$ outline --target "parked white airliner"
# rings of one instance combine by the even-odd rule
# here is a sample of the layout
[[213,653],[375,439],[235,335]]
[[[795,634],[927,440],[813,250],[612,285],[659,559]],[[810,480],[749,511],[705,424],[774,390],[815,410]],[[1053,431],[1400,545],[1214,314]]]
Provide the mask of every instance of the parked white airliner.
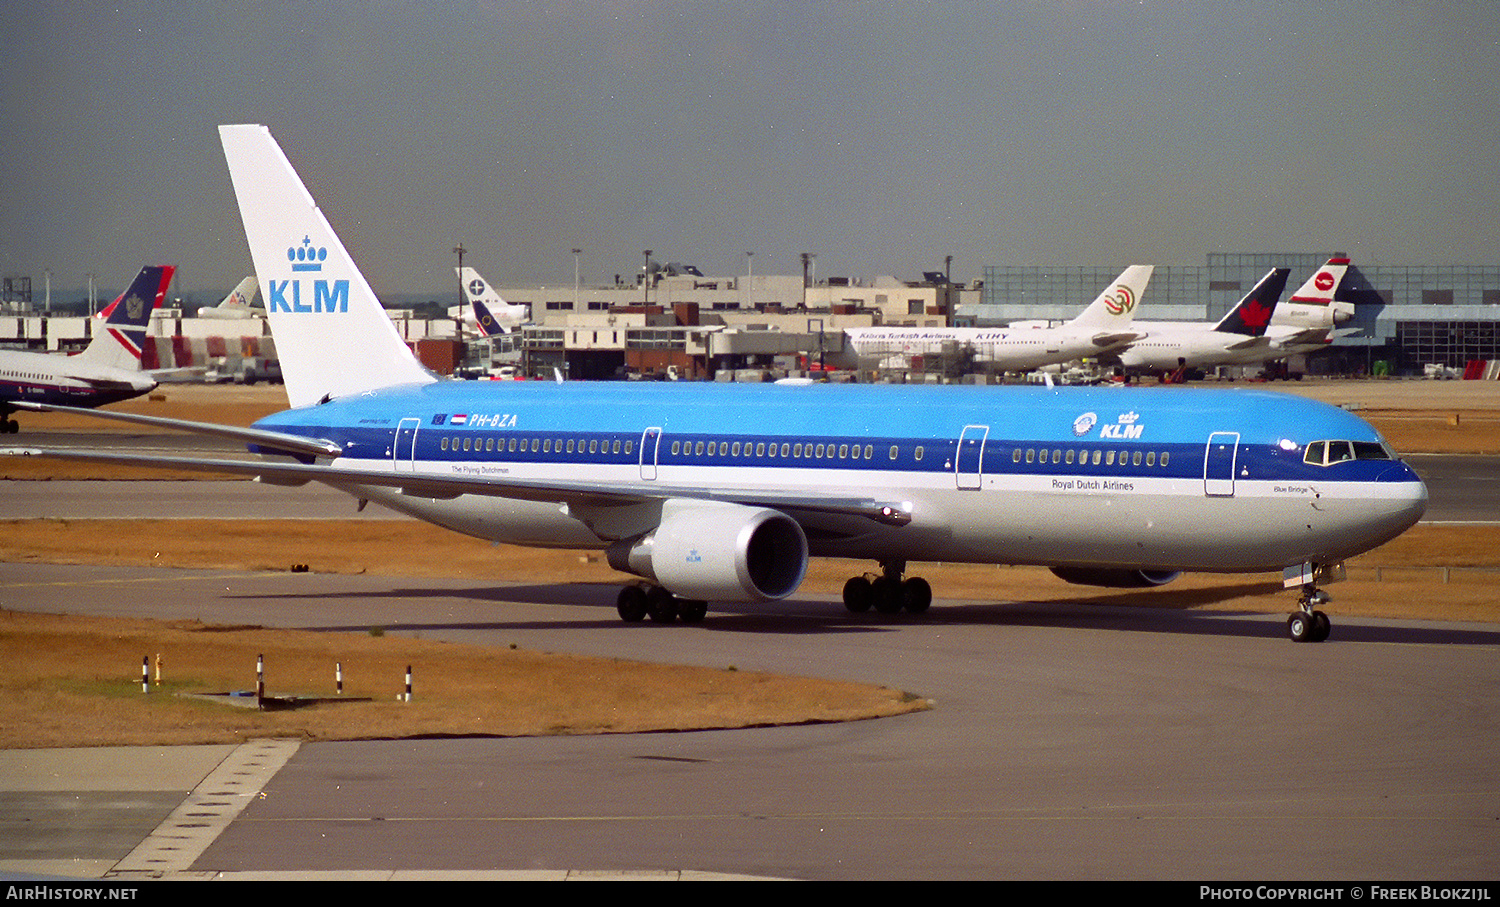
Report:
[[475,269],[466,266],[457,270],[469,304],[462,317],[465,326],[474,328],[480,335],[486,337],[509,332],[528,321],[528,306],[508,304],[499,294]]
[[1219,322],[1213,325],[1197,322],[1136,322],[1136,326],[1145,332],[1147,336],[1112,356],[1128,371],[1147,370],[1173,370],[1182,366],[1200,368],[1242,361],[1240,357],[1265,352],[1271,348],[1266,333],[1289,273],[1288,269],[1273,269]]
[[141,371],[142,348],[145,341],[145,329],[151,315],[164,298],[176,267],[172,266],[149,266],[142,268],[128,289],[93,321],[94,335],[83,352],[72,356],[0,349],[0,432],[11,434],[19,432],[18,421],[7,417],[25,402],[92,408],[145,394],[158,385],[153,373]]
[[[1279,571],[1304,594],[1287,624],[1292,639],[1321,640],[1330,630],[1317,583],[1336,576],[1338,563],[1400,534],[1421,516],[1427,499],[1424,485],[1363,420],[1331,406],[1282,394],[1219,389],[967,387],[584,382],[507,384],[439,381],[419,364],[265,126],[221,126],[223,143],[293,408],[243,428],[182,422],[172,426],[242,438],[263,460],[214,460],[81,450],[8,452],[246,474],[285,486],[317,481],[465,534],[530,545],[603,549],[614,567],[645,579],[620,591],[617,610],[626,620],[702,620],[709,601],[766,602],[796,593],[811,555],[879,561],[878,579],[850,578],[843,599],[850,610],[925,611],[933,595],[926,581],[904,575],[908,562],[926,560],[1047,565],[1067,580],[1108,585],[1155,585],[1183,571]],[[109,414],[115,418],[168,424],[148,417]]]
[[943,353],[945,345],[971,346],[978,361],[991,363],[1000,371],[1026,371],[1117,351],[1146,335],[1131,324],[1154,267],[1139,265],[1129,267],[1073,320],[1054,327],[988,328],[922,328],[894,326],[846,329],[844,350],[828,358],[847,368],[897,356],[936,355]]
[[265,317],[265,309],[254,304],[258,293],[258,286],[255,276],[251,275],[243,279],[218,306],[205,306],[198,309],[197,314],[198,318],[244,320],[256,317]]

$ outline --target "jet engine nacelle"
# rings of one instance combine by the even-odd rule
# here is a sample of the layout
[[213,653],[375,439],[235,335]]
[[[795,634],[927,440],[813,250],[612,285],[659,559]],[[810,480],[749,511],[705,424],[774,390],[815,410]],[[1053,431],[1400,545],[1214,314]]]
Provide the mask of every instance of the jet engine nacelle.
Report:
[[606,553],[613,568],[651,579],[681,598],[708,601],[751,602],[782,599],[797,589],[804,576],[808,558],[808,543],[798,523],[777,510],[726,503],[671,499],[664,502],[659,526],[639,538],[614,543]]
[[1067,582],[1075,584],[1117,588],[1141,588],[1165,585],[1182,575],[1180,571],[1141,569],[1122,569],[1067,567],[1054,567],[1050,570],[1057,576]]

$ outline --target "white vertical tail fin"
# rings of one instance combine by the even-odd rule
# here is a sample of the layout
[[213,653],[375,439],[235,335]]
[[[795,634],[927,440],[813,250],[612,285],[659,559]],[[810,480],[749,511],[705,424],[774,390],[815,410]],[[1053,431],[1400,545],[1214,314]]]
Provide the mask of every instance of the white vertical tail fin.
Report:
[[[1314,327],[1332,328],[1337,321],[1341,320],[1339,306],[1348,307],[1346,303],[1335,304],[1334,299],[1341,283],[1350,265],[1350,258],[1332,258],[1323,266],[1315,270],[1305,283],[1290,297],[1288,301],[1277,309],[1272,321],[1273,325],[1289,325],[1304,328]],[[1352,313],[1352,309],[1341,313],[1346,317]]]
[[1118,330],[1129,326],[1134,317],[1136,309],[1154,270],[1153,266],[1134,265],[1126,268],[1114,282],[1098,296],[1092,304],[1069,323],[1074,326]]
[[267,128],[259,125],[223,125],[220,134],[280,362],[291,407],[308,406],[326,397],[340,397],[396,385],[431,382],[437,379],[420,364],[397,331],[368,284]]
[[253,302],[258,291],[257,279],[252,275],[243,279],[220,304],[220,308],[237,310],[242,309],[247,310],[253,307]]

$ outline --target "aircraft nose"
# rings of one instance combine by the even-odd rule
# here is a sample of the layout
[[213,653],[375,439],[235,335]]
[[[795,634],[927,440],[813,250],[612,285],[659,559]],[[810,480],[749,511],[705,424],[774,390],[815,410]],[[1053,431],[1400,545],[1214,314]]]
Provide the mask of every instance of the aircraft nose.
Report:
[[1394,515],[1405,521],[1406,526],[1414,525],[1424,515],[1428,502],[1428,491],[1423,480],[1404,462],[1398,461],[1380,477],[1383,483],[1388,483],[1392,490],[1390,497],[1391,502],[1396,511]]

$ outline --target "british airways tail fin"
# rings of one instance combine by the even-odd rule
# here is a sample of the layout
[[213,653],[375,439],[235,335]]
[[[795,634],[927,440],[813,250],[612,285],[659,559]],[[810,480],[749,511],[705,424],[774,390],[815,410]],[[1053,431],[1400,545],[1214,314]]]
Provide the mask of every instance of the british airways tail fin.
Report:
[[436,381],[436,377],[421,365],[394,326],[370,287],[267,128],[259,125],[223,125],[220,134],[291,406],[308,406],[326,398],[340,397],[392,386]]
[[1283,291],[1289,274],[1289,269],[1281,268],[1269,271],[1262,279],[1215,327],[1215,331],[1258,337],[1264,335]]
[[1132,265],[1124,270],[1114,283],[1101,293],[1091,305],[1069,323],[1074,326],[1109,329],[1120,329],[1128,326],[1133,319],[1137,306],[1154,270],[1153,266]]
[[175,271],[175,266],[145,266],[139,273],[128,289],[99,315],[101,323],[95,325],[96,331],[92,340],[79,357],[79,361],[106,367],[132,370],[140,368],[146,328],[152,313],[163,301]]

